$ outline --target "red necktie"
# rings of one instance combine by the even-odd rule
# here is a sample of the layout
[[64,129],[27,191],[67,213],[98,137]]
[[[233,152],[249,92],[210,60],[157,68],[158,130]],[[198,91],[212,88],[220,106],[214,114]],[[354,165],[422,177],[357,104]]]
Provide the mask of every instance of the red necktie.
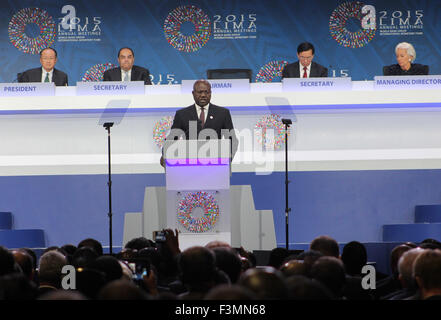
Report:
[[304,67],[303,69],[304,71],[303,78],[307,78],[307,67]]
[[201,127],[204,127],[205,122],[205,118],[204,107],[201,107],[201,112],[200,117],[201,123]]

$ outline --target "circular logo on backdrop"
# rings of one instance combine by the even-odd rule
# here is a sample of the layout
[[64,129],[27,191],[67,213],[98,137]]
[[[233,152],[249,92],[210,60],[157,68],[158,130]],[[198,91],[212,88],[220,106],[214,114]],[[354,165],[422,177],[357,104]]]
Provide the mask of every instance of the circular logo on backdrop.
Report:
[[275,61],[271,61],[260,68],[260,69],[256,76],[256,82],[271,82],[275,79],[282,76],[282,72],[284,67],[288,64],[288,61],[280,60],[273,60]]
[[[191,5],[181,6],[170,12],[164,22],[164,30],[165,36],[170,45],[179,51],[190,52],[195,52],[204,46],[210,38],[211,30],[211,25],[209,17],[200,9]],[[194,27],[195,31],[192,35],[184,35],[181,29],[182,25],[187,22],[192,23]]]
[[165,116],[160,119],[154,126],[153,131],[153,139],[156,145],[160,148],[162,148],[165,142],[167,136],[170,131],[171,127],[172,126],[174,117],[170,116]]
[[[37,8],[25,8],[16,13],[11,19],[8,26],[8,32],[11,43],[18,49],[24,53],[39,54],[41,50],[52,45],[55,40],[56,34],[56,26],[51,16],[44,10]],[[35,25],[38,27],[39,33],[36,37],[27,36],[26,29],[30,25]]]
[[83,82],[90,82],[103,81],[103,75],[105,71],[114,68],[118,67],[118,66],[111,63],[107,63],[103,64],[97,64],[88,69],[83,76],[82,79]]
[[[361,2],[355,1],[353,2],[346,2],[341,4],[332,12],[329,23],[330,32],[333,39],[337,41],[341,45],[345,47],[355,48],[359,48],[364,46],[370,42],[374,38],[376,30],[375,21],[375,10],[372,6],[366,6]],[[350,18],[354,18],[359,20],[361,24],[361,28],[358,31],[352,32],[347,29],[347,23]],[[370,21],[370,25],[366,23]],[[372,9],[374,12],[370,13]]]
[[[277,150],[281,149],[285,142],[285,125],[282,123],[281,116],[277,114],[271,114],[265,115],[259,119],[254,128],[256,136],[257,142],[263,146],[267,149],[272,149]],[[274,130],[272,135],[267,134],[267,130]],[[290,130],[288,127],[287,134],[290,135]]]
[[[206,232],[212,229],[218,220],[219,214],[219,205],[213,196],[203,191],[189,193],[179,202],[177,216],[177,221],[180,222],[185,229],[191,232],[200,233]],[[195,217],[192,213],[196,207],[200,207],[205,214],[201,217]]]

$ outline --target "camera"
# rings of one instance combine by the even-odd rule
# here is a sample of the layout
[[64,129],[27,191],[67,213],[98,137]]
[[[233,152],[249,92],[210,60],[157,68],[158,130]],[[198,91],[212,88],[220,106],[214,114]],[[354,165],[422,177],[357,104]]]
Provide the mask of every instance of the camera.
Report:
[[159,242],[165,242],[166,240],[166,238],[165,231],[154,231],[153,234],[154,241],[158,243]]
[[145,258],[136,258],[132,259],[126,260],[133,273],[133,280],[136,281],[142,282],[144,276],[148,276],[150,271],[150,260]]

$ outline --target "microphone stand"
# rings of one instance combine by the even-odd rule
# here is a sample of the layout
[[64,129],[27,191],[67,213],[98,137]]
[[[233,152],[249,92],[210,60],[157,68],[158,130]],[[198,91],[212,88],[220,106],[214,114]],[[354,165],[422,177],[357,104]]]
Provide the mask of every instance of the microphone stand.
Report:
[[111,175],[111,154],[110,133],[110,129],[113,125],[115,123],[111,122],[107,122],[103,124],[103,126],[108,132],[108,179],[109,199],[109,210],[108,214],[109,222],[109,251],[111,256],[113,254],[112,237],[112,203],[111,190],[112,186]]
[[289,219],[288,221],[290,209],[288,203],[288,185],[290,182],[288,179],[288,127],[292,124],[292,120],[290,119],[281,119],[282,122],[285,126],[285,219],[286,247],[287,251],[289,248]]

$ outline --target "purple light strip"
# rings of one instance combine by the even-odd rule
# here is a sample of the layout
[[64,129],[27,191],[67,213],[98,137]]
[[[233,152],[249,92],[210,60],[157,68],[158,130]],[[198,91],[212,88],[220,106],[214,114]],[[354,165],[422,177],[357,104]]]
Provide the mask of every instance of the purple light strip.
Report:
[[231,159],[227,158],[191,158],[189,159],[166,159],[166,165],[171,167],[180,166],[210,166],[229,165]]

